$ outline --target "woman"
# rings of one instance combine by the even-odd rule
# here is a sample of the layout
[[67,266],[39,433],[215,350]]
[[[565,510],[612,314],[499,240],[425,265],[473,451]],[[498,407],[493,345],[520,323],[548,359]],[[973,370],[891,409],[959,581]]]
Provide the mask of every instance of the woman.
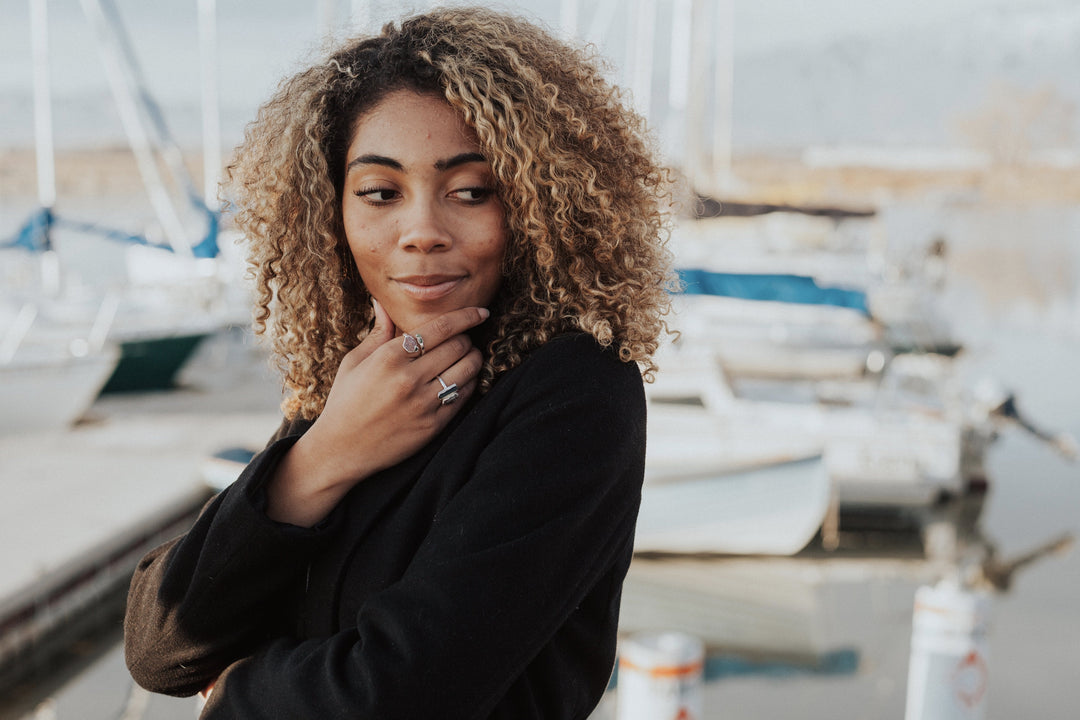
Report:
[[148,554],[133,579],[125,625],[126,659],[134,678],[151,690],[182,696],[209,690],[204,718],[587,718],[606,687],[613,664],[621,585],[630,560],[643,471],[645,412],[641,375],[649,375],[667,307],[668,259],[661,239],[664,179],[633,116],[584,55],[520,20],[477,8],[419,14],[373,38],[352,42],[286,82],[261,110],[229,172],[258,287],[256,327],[271,337],[288,389],[284,425],[233,485],[210,502],[188,534]]

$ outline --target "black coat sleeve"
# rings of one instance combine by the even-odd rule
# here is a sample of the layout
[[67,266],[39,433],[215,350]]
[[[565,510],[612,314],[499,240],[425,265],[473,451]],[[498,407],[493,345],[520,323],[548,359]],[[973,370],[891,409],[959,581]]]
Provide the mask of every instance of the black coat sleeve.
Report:
[[[200,612],[215,612],[208,602],[185,617],[173,609],[156,631],[171,635],[170,645],[198,635],[187,661],[212,666],[231,653],[236,661],[223,671],[203,718],[480,718],[489,716],[507,691],[603,580],[620,584],[632,543],[644,466],[644,398],[637,368],[601,351],[589,337],[581,336],[551,342],[503,380],[513,383],[512,397],[495,420],[497,431],[477,459],[467,482],[440,510],[402,579],[365,602],[352,626],[328,638],[302,641],[283,635],[264,645],[259,637],[242,637],[250,630],[225,627],[243,616],[234,610],[219,610],[216,620],[203,620]],[[207,581],[199,563],[207,548],[196,539],[170,559],[173,564],[183,562],[188,594],[204,596],[215,583],[221,592],[239,591],[244,612],[254,612],[285,574],[296,571],[295,558],[314,551],[317,538],[303,538],[299,550],[272,532],[257,548],[250,537],[223,541],[234,561],[212,552],[217,581]],[[223,512],[239,512],[222,504],[216,521],[232,526]],[[275,555],[286,553],[285,563],[275,570]],[[218,643],[210,635],[217,630],[225,635]],[[253,581],[265,573],[275,578]]]
[[276,523],[267,518],[259,500],[261,483],[269,477],[280,458],[299,436],[285,434],[285,423],[269,446],[254,458],[235,483],[209,501],[188,533],[151,551],[138,563],[129,589],[124,632],[126,661],[133,677],[148,690],[174,695],[191,695],[204,689],[227,665],[281,635],[290,623],[283,613],[287,605],[278,600],[300,581],[310,555],[324,546],[333,536],[332,523],[317,531]]

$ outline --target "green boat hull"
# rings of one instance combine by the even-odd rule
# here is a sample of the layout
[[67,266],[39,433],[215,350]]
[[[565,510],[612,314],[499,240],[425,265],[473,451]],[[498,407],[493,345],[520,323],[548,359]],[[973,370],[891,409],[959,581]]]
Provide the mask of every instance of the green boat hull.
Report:
[[121,343],[121,358],[112,375],[102,390],[102,394],[166,390],[174,388],[177,374],[209,333],[192,334],[125,341]]

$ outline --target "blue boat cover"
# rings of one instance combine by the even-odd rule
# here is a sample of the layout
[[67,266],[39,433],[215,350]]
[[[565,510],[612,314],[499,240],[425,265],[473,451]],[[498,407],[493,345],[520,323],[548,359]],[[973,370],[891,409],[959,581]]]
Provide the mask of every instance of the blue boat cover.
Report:
[[[34,211],[13,238],[0,242],[0,248],[19,247],[31,252],[44,252],[52,249],[51,232],[52,227],[62,227],[81,232],[97,235],[112,241],[155,247],[171,252],[175,250],[169,245],[150,242],[145,236],[111,228],[94,223],[70,220],[56,215],[51,208],[41,207]],[[192,249],[193,255],[198,258],[212,258],[218,256],[219,250],[217,239],[219,228],[219,213],[205,206],[199,198],[193,196],[191,200],[194,206],[206,213],[207,228],[205,235]]]
[[716,272],[696,268],[677,270],[685,294],[712,295],[744,299],[833,306],[854,309],[869,317],[866,293],[858,290],[834,287],[822,287],[813,277],[789,274],[760,274]]

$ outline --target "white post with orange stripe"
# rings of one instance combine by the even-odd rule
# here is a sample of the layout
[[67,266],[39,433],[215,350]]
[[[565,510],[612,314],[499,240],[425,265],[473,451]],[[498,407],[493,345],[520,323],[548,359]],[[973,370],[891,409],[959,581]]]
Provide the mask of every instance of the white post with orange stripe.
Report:
[[617,720],[703,720],[703,693],[704,645],[698,638],[680,632],[647,632],[636,634],[625,640],[620,647],[617,690]]
[[983,720],[986,713],[986,695],[988,680],[988,636],[991,602],[989,593],[965,588],[954,580],[946,580],[934,586],[920,586],[915,596],[906,704],[905,720]]

